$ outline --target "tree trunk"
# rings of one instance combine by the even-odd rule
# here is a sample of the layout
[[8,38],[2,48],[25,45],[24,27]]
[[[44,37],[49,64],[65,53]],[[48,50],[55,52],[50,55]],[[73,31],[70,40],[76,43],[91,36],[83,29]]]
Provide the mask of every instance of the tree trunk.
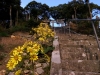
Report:
[[88,1],[88,5],[89,11],[90,19],[92,19],[92,14],[90,10],[90,6]]
[[16,26],[18,23],[18,11],[17,9],[16,18],[17,16],[16,21]]
[[75,15],[75,20],[77,18],[76,13],[77,7],[74,7]]
[[37,17],[37,22],[38,20],[38,15]]
[[9,11],[10,15],[10,27],[12,27],[12,12],[11,14],[12,10],[12,7],[10,5],[10,13]]
[[29,14],[29,21],[30,19],[30,12]]

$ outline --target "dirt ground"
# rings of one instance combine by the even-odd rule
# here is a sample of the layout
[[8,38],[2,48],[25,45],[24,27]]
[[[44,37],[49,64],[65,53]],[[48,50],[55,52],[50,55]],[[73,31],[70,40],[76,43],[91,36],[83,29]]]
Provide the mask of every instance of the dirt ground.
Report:
[[[27,33],[17,32],[13,34],[14,36],[5,37],[1,37],[0,40],[0,70],[2,70],[6,69],[6,64],[9,58],[9,54],[11,51],[13,49],[18,46],[20,46],[24,44],[25,40],[19,37],[19,35],[23,35],[21,36],[25,35],[24,36],[29,34]],[[15,37],[16,36],[18,37]]]

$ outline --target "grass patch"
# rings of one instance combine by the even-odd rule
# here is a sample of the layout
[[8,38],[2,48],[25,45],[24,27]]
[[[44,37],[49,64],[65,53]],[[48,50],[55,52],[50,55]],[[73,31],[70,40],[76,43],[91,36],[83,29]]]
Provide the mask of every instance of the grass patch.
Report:
[[9,35],[6,31],[2,31],[1,33],[0,31],[0,36],[3,37],[8,37]]

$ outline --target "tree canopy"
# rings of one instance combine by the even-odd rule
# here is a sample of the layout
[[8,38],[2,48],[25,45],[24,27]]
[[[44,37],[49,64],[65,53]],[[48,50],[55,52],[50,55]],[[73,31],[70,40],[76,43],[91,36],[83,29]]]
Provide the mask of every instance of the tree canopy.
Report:
[[[50,17],[54,18],[55,20],[58,19],[65,19],[67,20],[73,18],[79,18],[77,19],[88,18],[91,11],[92,14],[92,17],[100,13],[100,6],[97,6],[99,5],[93,3],[89,3],[89,0],[73,0],[69,2],[66,4],[67,3],[63,4],[59,4],[58,6],[49,7],[47,4],[43,4],[36,1],[32,1],[28,3],[25,7],[26,8],[23,8],[20,6],[21,2],[20,0],[0,0],[0,25],[1,25],[7,22],[9,23],[10,19],[12,19],[13,23],[13,25],[16,21],[19,22],[17,21],[22,20],[27,21],[31,19],[35,21],[46,20],[50,19]],[[88,4],[90,7],[90,13],[89,11]]]

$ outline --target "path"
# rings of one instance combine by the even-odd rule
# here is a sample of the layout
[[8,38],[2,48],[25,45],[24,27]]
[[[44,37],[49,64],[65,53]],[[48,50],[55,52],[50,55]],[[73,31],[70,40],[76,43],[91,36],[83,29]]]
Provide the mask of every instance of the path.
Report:
[[[72,34],[70,37],[69,34],[65,34],[61,33],[58,31],[56,31],[57,35],[59,38],[59,48],[61,60],[61,63],[62,75],[100,75],[100,51],[99,51],[97,43],[94,37],[93,36],[89,36],[80,34]],[[59,74],[55,73],[57,74],[52,74],[55,75],[61,75]]]

